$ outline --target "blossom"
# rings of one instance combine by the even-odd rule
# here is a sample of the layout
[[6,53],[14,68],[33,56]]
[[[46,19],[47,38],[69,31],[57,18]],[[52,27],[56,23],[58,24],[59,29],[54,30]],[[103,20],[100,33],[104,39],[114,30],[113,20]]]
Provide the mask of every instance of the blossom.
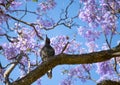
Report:
[[116,18],[113,14],[112,16],[110,12],[106,12],[102,17],[103,20],[99,23],[101,23],[101,26],[105,34],[110,34],[108,33],[112,32],[114,33],[116,30]]
[[91,52],[93,52],[97,50],[95,49],[99,47],[98,46],[95,42],[91,41],[91,42],[86,43],[87,48],[88,46],[88,51]]
[[88,78],[89,80],[89,76],[88,72],[92,69],[92,66],[89,64],[82,64],[84,65],[79,65],[71,69],[70,70],[68,74],[68,77],[71,78],[78,78],[83,82],[85,82]]
[[34,31],[31,30],[31,31],[26,28],[24,28],[21,30],[21,34],[19,35],[18,36],[17,40],[19,41],[15,42],[12,42],[11,44],[11,42],[3,44],[3,46],[2,46],[4,50],[4,53],[8,60],[10,60],[16,58],[16,57],[20,52],[21,51],[25,51],[23,52],[28,53],[32,51],[32,49],[33,51],[36,45],[37,47],[37,45],[34,39],[35,35],[34,36]]
[[103,43],[102,48],[102,50],[106,50],[110,48],[108,46],[107,43]]
[[96,9],[97,11],[97,5],[95,4],[95,0],[81,0],[82,3],[84,3],[84,5],[83,9],[80,10],[79,17],[81,19],[84,21],[88,22],[89,23],[95,23],[93,22],[97,23],[96,14],[97,14]]
[[89,0],[80,0],[80,2],[87,2]]
[[15,9],[22,5],[22,2],[14,1],[11,3],[11,7]]
[[[28,30],[28,28],[22,28],[21,33],[22,34],[18,36],[18,42],[16,42],[13,44],[17,46],[16,47],[23,51],[27,51],[25,52],[29,51],[28,52],[32,50],[35,46],[36,44],[34,43],[36,43],[34,39],[35,37],[35,32],[31,30]],[[24,30],[24,31],[23,32],[23,30]]]
[[10,43],[6,44],[8,43],[6,43],[2,45],[2,47],[4,50],[4,54],[7,58],[8,60],[15,59],[19,52],[19,50],[15,47],[17,46],[15,46]]
[[47,0],[45,1],[40,3],[39,6],[40,6],[42,11],[46,11],[51,9],[54,8],[54,7],[56,4],[54,0]]
[[[84,3],[83,7],[80,11],[79,14],[79,18],[83,20],[84,21],[86,21],[89,25],[89,27],[94,28],[98,27],[100,26],[105,34],[110,34],[110,32],[115,33],[116,30],[117,18],[113,12],[113,10],[115,11],[119,9],[120,8],[120,4],[119,1],[114,1],[114,2],[110,0],[107,1],[103,0],[99,1],[93,0],[80,0],[81,3]],[[108,6],[110,5],[111,7]],[[98,5],[100,6],[97,6]]]
[[78,34],[82,36],[85,30],[85,28],[81,26],[78,28]]
[[99,38],[100,34],[100,32],[95,30],[94,31],[92,30],[87,30],[84,35],[88,41],[94,41]]
[[108,74],[110,76],[114,74],[114,69],[111,65],[110,61],[107,61],[103,62],[97,63],[97,71],[96,71],[99,75],[100,73],[100,77],[101,76]]
[[59,84],[62,85],[73,85],[71,80],[69,79],[65,79]]
[[0,3],[3,3],[4,1],[5,0],[0,0]]
[[79,54],[79,50],[81,46],[81,43],[74,40],[72,40],[67,46],[65,50],[65,53],[75,54]]
[[42,27],[40,28],[45,28],[43,27],[47,28],[51,27],[55,24],[53,20],[51,19],[44,19],[40,18],[37,23]]
[[53,37],[51,40],[51,44],[55,50],[56,55],[57,54],[61,53],[61,52],[66,44],[67,44],[68,40],[67,36],[55,36],[57,37]]
[[[67,43],[68,41],[68,37],[66,36],[55,36],[57,37],[53,37],[51,40],[51,44],[55,50],[56,55],[57,54],[61,53],[63,49]],[[79,48],[80,50],[81,43],[77,42],[74,40],[72,40],[67,46],[65,50],[64,49],[64,53],[72,53],[70,54],[75,53],[75,54],[79,53]]]
[[83,26],[85,27],[81,26],[78,28],[78,34],[86,39],[88,39],[86,40],[90,42],[91,41],[95,41],[97,38],[98,40],[101,34],[101,31],[93,29],[89,27]]

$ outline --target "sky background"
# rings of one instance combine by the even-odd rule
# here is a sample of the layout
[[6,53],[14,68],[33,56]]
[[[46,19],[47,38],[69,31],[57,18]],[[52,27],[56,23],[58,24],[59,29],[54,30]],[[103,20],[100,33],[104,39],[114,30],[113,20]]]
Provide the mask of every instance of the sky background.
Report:
[[[59,85],[60,82],[67,77],[67,74],[62,75],[62,71],[66,69],[69,69],[75,66],[75,65],[60,65],[53,68],[53,75],[52,79],[47,78],[47,77],[45,74],[41,79],[41,81],[42,85]],[[71,39],[75,38],[76,40],[76,41],[80,42],[85,43],[84,37],[83,39],[79,34],[78,36],[77,27],[75,27],[71,29],[67,28],[63,26],[59,26],[52,30],[48,31],[45,31],[44,29],[44,33],[48,35],[49,39],[50,38],[60,35],[65,35],[69,36],[70,40]],[[60,12],[61,14],[61,9],[64,9],[68,4],[70,0],[56,0],[56,7],[52,10],[49,11],[48,14],[51,18],[52,17],[55,22],[57,22],[59,20]],[[77,12],[78,14],[79,8],[79,0],[75,0],[75,1],[72,5],[69,10],[70,10],[69,12],[69,16],[74,16]],[[97,84],[92,81],[88,81],[84,83],[82,83],[78,78],[76,81],[75,79],[74,85],[95,85]],[[29,22],[32,22],[36,20],[36,16],[30,14],[29,16],[29,14],[27,15],[22,19]],[[37,6],[38,3],[36,2],[32,3],[34,2],[30,2],[26,5],[28,6],[28,10],[35,10]],[[11,77],[17,78],[15,77],[19,76],[20,72],[18,71],[17,66],[11,74]],[[105,40],[103,37],[98,40],[95,42],[99,43],[99,46],[103,44],[104,42],[105,44]],[[116,36],[113,39],[113,41],[116,41],[112,43],[112,46],[115,46],[117,44],[117,40],[120,39],[120,37]],[[79,26],[80,25],[84,26],[88,24],[84,22],[79,19],[74,20],[77,22],[79,22]],[[0,54],[1,57],[0,62],[1,60],[1,64],[2,62],[4,66],[5,64],[9,62],[1,55]],[[96,73],[95,69],[90,73],[92,73],[92,77],[94,77],[96,79],[100,78],[99,77]],[[1,40],[1,44],[2,43],[7,41],[4,39],[0,39]],[[36,85],[36,82],[35,82],[31,85]],[[44,43],[44,41],[41,42]],[[34,57],[34,56],[35,55],[31,56]],[[20,7],[23,8],[25,7]],[[15,22],[10,22],[13,23]],[[120,30],[119,28],[118,30]],[[77,37],[74,37],[75,36]]]

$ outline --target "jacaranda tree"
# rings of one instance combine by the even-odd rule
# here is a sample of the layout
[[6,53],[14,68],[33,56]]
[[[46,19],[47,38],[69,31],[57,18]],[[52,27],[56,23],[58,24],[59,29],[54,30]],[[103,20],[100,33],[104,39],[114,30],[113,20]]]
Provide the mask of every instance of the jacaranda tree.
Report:
[[[74,65],[69,69],[65,69],[61,72],[66,75],[66,78],[61,81],[59,85],[73,85],[76,79],[78,81],[87,82],[89,79],[99,85],[120,85],[120,53],[120,30],[119,26],[120,22],[119,18],[120,14],[120,0],[0,0],[0,80],[1,84],[10,85],[29,85],[38,80],[38,85],[41,85],[40,78],[46,74],[50,70],[59,65],[63,65],[65,64],[70,65]],[[51,43],[49,44],[55,49],[55,56],[50,57],[46,62],[42,62],[40,54],[41,49],[45,43],[46,35],[50,38]],[[99,76],[98,80],[93,78],[93,72]],[[14,76],[13,75],[16,70],[21,74]]]

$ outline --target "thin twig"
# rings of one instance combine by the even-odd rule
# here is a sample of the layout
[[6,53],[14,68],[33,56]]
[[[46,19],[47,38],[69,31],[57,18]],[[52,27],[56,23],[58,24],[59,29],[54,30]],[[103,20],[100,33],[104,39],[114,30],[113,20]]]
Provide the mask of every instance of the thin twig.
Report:
[[44,39],[39,35],[39,34],[34,25],[35,25],[37,24],[29,23],[28,23],[19,19],[16,18],[8,14],[5,15],[13,19],[14,20],[15,20],[22,23],[34,28],[35,31],[37,36],[42,40]]
[[63,53],[66,49],[69,43],[68,41],[62,50],[61,53]]

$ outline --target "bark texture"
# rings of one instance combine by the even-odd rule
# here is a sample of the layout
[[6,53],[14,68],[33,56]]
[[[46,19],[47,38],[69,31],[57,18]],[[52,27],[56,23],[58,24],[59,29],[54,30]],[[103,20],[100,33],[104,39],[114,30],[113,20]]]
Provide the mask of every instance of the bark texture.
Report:
[[108,80],[104,80],[99,83],[96,85],[120,85],[120,81],[116,81]]

